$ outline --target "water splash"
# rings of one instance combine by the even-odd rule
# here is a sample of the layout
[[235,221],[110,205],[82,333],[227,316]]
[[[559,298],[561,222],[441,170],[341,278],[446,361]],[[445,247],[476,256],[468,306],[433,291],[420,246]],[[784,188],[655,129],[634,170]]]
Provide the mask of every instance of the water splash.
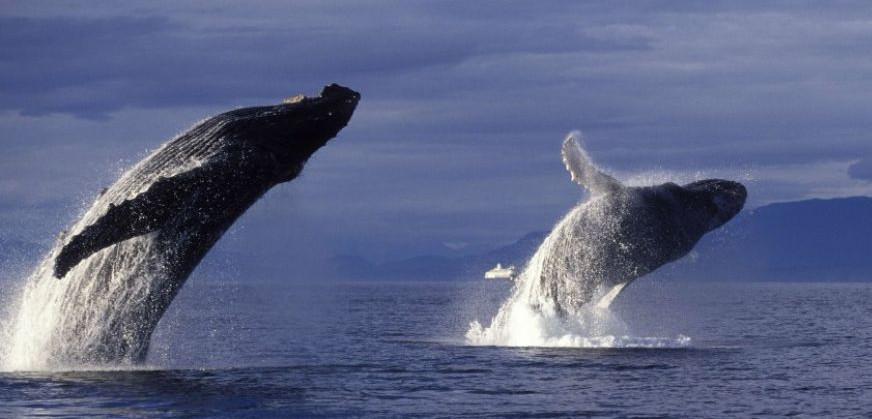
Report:
[[[687,347],[692,338],[682,335],[671,337],[646,337],[634,336],[626,323],[608,307],[621,289],[600,289],[588,290],[588,283],[578,280],[578,266],[566,265],[554,261],[566,261],[575,254],[575,249],[560,248],[573,240],[561,240],[561,236],[573,230],[565,227],[575,222],[581,214],[595,209],[598,201],[594,198],[575,209],[560,221],[530,260],[516,282],[512,294],[503,304],[489,326],[485,327],[477,320],[471,323],[465,337],[468,344],[491,346],[545,347],[612,348],[640,348]],[[594,296],[590,302],[569,310],[561,309],[559,300],[572,300],[588,293]],[[554,280],[559,281],[560,294],[555,294],[548,284]],[[585,246],[575,240],[574,245]],[[589,262],[585,268],[591,268],[593,264]],[[555,259],[554,255],[564,255]],[[549,279],[543,281],[543,275]]]
[[76,224],[60,235],[50,251],[30,274],[3,322],[2,339],[0,343],[0,370],[55,370],[130,367],[142,362],[147,352],[150,335],[163,312],[156,300],[173,296],[175,291],[172,277],[167,274],[161,256],[166,251],[158,251],[155,232],[135,237],[99,251],[75,267],[62,279],[55,278],[53,271],[55,259],[68,238],[77,234],[104,214],[106,208],[139,195],[160,177],[170,177],[198,166],[205,158],[218,154],[221,142],[208,143],[195,153],[178,153],[174,157],[161,158],[178,147],[171,140],[122,175],[114,185],[100,194]]

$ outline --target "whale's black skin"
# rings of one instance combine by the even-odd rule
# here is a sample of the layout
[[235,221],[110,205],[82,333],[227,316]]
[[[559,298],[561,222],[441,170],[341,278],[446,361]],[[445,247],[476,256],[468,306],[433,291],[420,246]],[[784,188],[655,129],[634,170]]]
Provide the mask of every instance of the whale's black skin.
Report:
[[[237,109],[205,120],[166,144],[139,163],[99,196],[91,208],[59,243],[36,273],[27,294],[55,293],[61,295],[51,300],[58,304],[55,323],[36,347],[48,353],[52,363],[75,364],[137,363],[145,359],[152,331],[191,272],[232,223],[273,186],[297,178],[308,158],[347,125],[361,96],[357,92],[334,84],[325,87],[319,97],[296,99],[278,105]],[[47,275],[62,279],[53,287],[42,282]]]
[[558,313],[572,312],[618,286],[611,299],[632,281],[688,254],[705,234],[720,227],[741,211],[747,196],[747,189],[739,182],[717,179],[704,180],[680,186],[674,183],[642,187],[628,187],[596,169],[577,145],[568,139],[564,149],[564,159],[575,180],[592,191],[593,196],[572,210],[556,227],[547,240],[553,240],[550,252],[542,255],[543,261],[539,281],[545,300],[554,302]]
[[[54,271],[59,279],[83,259],[112,244],[159,229],[167,235],[166,240],[174,240],[174,235],[191,234],[198,245],[185,253],[177,263],[191,270],[211,246],[233,222],[241,214],[272,186],[296,178],[309,157],[346,126],[360,97],[357,92],[335,85],[325,87],[320,98],[305,98],[294,103],[238,109],[213,117],[198,125],[166,146],[162,153],[151,156],[150,160],[158,161],[191,145],[213,138],[220,138],[227,143],[219,155],[196,169],[168,178],[159,178],[143,193],[118,205],[110,204],[104,216],[70,239],[57,256]],[[142,169],[149,169],[147,162]]]

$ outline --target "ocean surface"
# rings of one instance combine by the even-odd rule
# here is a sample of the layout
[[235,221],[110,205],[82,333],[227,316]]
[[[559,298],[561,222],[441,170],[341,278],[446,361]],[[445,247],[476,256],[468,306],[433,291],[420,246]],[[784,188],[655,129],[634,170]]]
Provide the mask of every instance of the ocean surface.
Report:
[[[872,417],[872,284],[754,283],[701,283],[643,279],[630,286],[614,303],[609,312],[623,323],[623,334],[598,338],[594,344],[560,348],[473,346],[465,338],[473,320],[487,324],[510,292],[510,284],[502,282],[448,283],[322,283],[212,282],[194,276],[178,296],[154,335],[147,366],[103,370],[0,372],[0,417],[54,416],[159,417],[336,417],[371,416],[394,417],[755,417],[778,416],[817,417]],[[6,283],[0,296],[9,308],[14,290]]]

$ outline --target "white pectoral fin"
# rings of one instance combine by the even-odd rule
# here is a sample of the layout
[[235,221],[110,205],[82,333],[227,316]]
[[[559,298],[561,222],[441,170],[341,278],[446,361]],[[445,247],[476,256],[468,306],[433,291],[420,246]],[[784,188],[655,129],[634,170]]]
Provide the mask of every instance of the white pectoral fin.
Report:
[[607,309],[610,305],[625,287],[628,283],[621,283],[614,286],[596,302],[596,308]]
[[55,261],[55,276],[60,278],[84,259],[104,248],[125,240],[154,231],[164,225],[179,209],[183,203],[182,199],[204,179],[208,179],[204,172],[215,171],[209,165],[175,175],[176,176],[156,180],[147,190],[116,205],[109,205],[105,214],[71,238],[58,254]]
[[600,171],[593,163],[583,148],[580,146],[579,141],[581,134],[577,131],[573,131],[566,138],[563,143],[562,150],[562,159],[568,171],[570,172],[572,181],[587,189],[592,193],[596,194],[613,192],[624,187],[613,177]]

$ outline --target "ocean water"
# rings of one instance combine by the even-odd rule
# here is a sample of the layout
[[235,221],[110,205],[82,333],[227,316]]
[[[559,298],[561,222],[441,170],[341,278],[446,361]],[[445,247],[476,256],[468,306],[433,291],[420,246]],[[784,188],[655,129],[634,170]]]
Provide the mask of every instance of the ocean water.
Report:
[[[488,322],[509,294],[510,284],[499,282],[449,283],[319,283],[315,280],[272,283],[255,281],[213,282],[194,276],[174,302],[154,335],[147,365],[103,370],[45,371],[0,371],[0,417],[54,416],[159,417],[269,417],[280,416],[317,417],[381,416],[392,417],[744,417],[787,416],[810,417],[871,417],[872,408],[872,284],[742,283],[717,284],[643,279],[631,285],[609,308],[610,321],[621,324],[590,341],[558,347],[513,347],[472,345],[467,339],[471,321]],[[14,294],[8,282],[0,290],[6,305]]]

